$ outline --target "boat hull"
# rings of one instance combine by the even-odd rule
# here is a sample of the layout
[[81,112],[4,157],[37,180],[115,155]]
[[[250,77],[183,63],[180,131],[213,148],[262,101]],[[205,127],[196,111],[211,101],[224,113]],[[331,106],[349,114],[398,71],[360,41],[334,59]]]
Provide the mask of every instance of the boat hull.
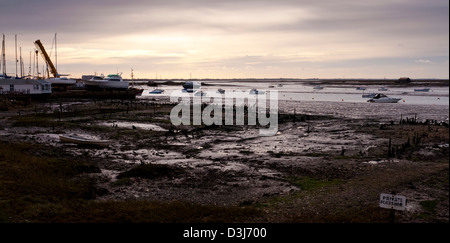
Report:
[[154,90],[148,93],[153,94],[161,94],[165,91],[163,90],[158,89]]
[[105,147],[109,146],[110,142],[111,141],[105,140],[101,140],[89,139],[76,136],[66,135],[60,135],[59,137],[61,142],[66,143],[71,143],[81,145],[90,146],[94,146]]
[[52,85],[56,84],[57,85],[74,85],[76,84],[76,80],[72,79],[65,79],[55,78],[53,79],[48,79],[44,80],[47,81],[51,83]]
[[369,93],[371,94],[364,94],[363,93],[362,98],[373,98],[378,94],[374,93]]
[[414,89],[415,92],[429,92],[430,89],[429,88],[426,88],[422,89]]
[[377,99],[372,99],[368,100],[368,102],[375,103],[399,103],[397,102],[401,100],[401,98],[381,98]]
[[128,89],[129,85],[129,82],[127,81],[122,81],[118,82],[114,81],[84,81],[84,82],[87,87],[103,89]]

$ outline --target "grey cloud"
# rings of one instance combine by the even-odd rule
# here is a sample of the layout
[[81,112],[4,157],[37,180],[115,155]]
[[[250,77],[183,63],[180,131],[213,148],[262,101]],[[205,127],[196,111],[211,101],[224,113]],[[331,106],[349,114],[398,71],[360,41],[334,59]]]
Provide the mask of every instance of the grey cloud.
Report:
[[[75,1],[59,0],[25,1],[27,0],[3,1],[0,11],[1,23],[8,23],[2,26],[2,31],[11,32],[23,30],[35,33],[49,31],[65,31],[75,33],[87,33],[92,35],[118,32],[130,33],[144,29],[160,29],[181,26],[196,28],[203,26],[225,30],[236,31],[312,31],[357,30],[391,28],[397,26],[413,29],[413,24],[426,24],[424,31],[437,28],[434,21],[448,22],[448,2],[442,0],[420,1],[416,0],[402,1],[389,0],[369,1],[344,0],[340,1],[284,0],[279,1],[259,0],[230,0],[226,1],[198,0],[185,1],[179,0],[131,0],[127,1],[111,0],[81,0]],[[288,24],[279,25],[249,25],[244,22],[236,26],[227,26],[227,22],[208,23],[204,21],[201,15],[210,14],[220,14],[216,18],[231,18],[238,10],[242,13],[263,10],[268,14],[272,11],[278,11],[284,8],[288,10],[305,9],[311,12],[315,16],[306,21],[299,15],[299,21]],[[438,30],[448,27],[448,23]],[[263,19],[267,16],[259,16]]]
[[[372,1],[350,0],[331,1],[303,0],[189,0],[131,0],[127,1],[111,0],[42,0],[38,1],[28,0],[0,0],[0,32],[9,35],[9,46],[11,46],[11,37],[17,33],[20,40],[32,48],[32,41],[45,38],[44,45],[49,46],[54,33],[58,32],[67,46],[85,43],[95,45],[98,38],[113,38],[118,35],[131,35],[144,33],[159,35],[184,31],[191,35],[201,35],[205,33],[213,33],[224,39],[234,35],[238,41],[241,35],[252,35],[256,36],[268,34],[272,42],[279,40],[280,45],[304,46],[319,44],[325,45],[340,42],[357,43],[373,41],[380,41],[403,46],[404,49],[418,46],[431,55],[440,52],[448,58],[449,0],[382,0]],[[280,66],[285,65],[292,67],[302,62],[297,60],[268,56],[246,56],[220,60],[212,60],[211,65],[218,66],[223,65],[232,66],[237,64],[244,65],[262,66],[271,64]],[[263,22],[271,13],[290,14],[294,16],[290,22]],[[263,13],[250,21],[234,22],[228,20],[238,13],[242,15],[258,13]],[[311,39],[305,40],[305,35],[330,38],[317,40],[311,44]],[[417,55],[417,60],[427,55]]]

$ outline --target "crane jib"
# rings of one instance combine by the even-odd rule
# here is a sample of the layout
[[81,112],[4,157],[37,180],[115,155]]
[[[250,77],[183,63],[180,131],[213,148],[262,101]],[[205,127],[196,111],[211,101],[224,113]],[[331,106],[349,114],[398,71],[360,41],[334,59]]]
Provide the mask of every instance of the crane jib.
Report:
[[52,73],[55,78],[59,76],[56,69],[46,51],[40,40],[37,40],[33,43],[35,44],[42,55],[44,59],[50,68],[51,73]]

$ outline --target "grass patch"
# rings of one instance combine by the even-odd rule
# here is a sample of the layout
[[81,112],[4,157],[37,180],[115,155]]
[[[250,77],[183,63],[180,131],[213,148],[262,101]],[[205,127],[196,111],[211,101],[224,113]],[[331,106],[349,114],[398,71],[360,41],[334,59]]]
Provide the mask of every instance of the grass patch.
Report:
[[335,185],[341,183],[341,181],[337,179],[327,180],[321,180],[309,177],[290,177],[287,179],[289,183],[306,191],[311,191],[326,187]]
[[[101,202],[93,200],[99,191],[92,176],[82,176],[83,173],[97,172],[97,168],[88,162],[78,161],[51,148],[40,145],[21,143],[0,142],[0,223],[12,222],[49,223],[94,223],[98,222],[109,223],[119,222],[124,223],[130,222],[137,223],[164,223],[179,222],[183,223],[194,222],[242,222],[249,221],[260,214],[260,210],[249,207],[231,207],[208,205],[199,205],[181,202],[172,202],[168,203],[145,201],[107,201]],[[163,176],[173,176],[183,171],[179,168],[162,165],[147,164],[138,166],[122,174],[120,180],[123,186],[127,184],[128,177],[156,178]]]
[[82,223],[86,222],[95,223],[112,223],[116,222],[129,223],[180,223],[193,222],[197,223],[224,222],[241,222],[247,218],[250,218],[259,214],[259,211],[251,208],[235,207],[229,207],[202,205],[198,205],[182,202],[173,202],[169,203],[155,202],[151,202],[139,200],[133,200],[129,201],[122,201],[90,202],[79,205],[78,213],[59,211],[63,213],[53,217],[50,222],[69,222]]
[[20,220],[24,216],[29,215],[33,208],[50,204],[57,202],[75,200],[86,200],[94,198],[96,194],[96,190],[94,182],[91,178],[78,176],[82,173],[96,172],[99,169],[87,162],[79,161],[67,161],[57,155],[51,156],[44,155],[39,151],[47,149],[42,146],[27,144],[12,144],[0,142],[0,189],[0,203],[1,201],[0,210],[1,214],[14,215],[9,217]]
[[[345,210],[341,210],[331,211],[325,214],[318,214],[313,212],[309,212],[297,215],[292,219],[290,223],[389,223],[389,210],[383,210],[376,206],[368,206],[366,207],[362,207],[348,208]],[[396,218],[396,223],[398,220]]]
[[153,179],[161,177],[172,177],[181,173],[182,173],[182,169],[180,168],[170,166],[166,165],[156,164],[141,164],[125,172],[120,173],[117,177],[119,179],[136,177],[149,179]]
[[428,200],[426,201],[421,201],[420,204],[425,211],[426,212],[432,214],[434,214],[438,203],[438,200]]

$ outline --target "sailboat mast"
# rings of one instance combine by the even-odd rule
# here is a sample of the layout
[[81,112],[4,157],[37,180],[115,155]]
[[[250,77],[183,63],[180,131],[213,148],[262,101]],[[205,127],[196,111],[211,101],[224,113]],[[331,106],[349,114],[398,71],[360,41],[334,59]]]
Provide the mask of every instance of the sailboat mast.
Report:
[[55,33],[55,67],[57,71],[58,69],[57,54],[57,33]]
[[16,75],[16,79],[18,76],[17,68],[18,63],[17,54],[17,33],[15,36],[15,61],[16,73],[15,71]]
[[134,87],[134,77],[133,70],[131,67],[131,77],[132,83],[132,87]]
[[37,66],[39,66],[38,61],[38,50],[35,51],[36,63],[36,73],[37,79],[40,79],[39,75],[40,75],[39,71],[39,67]]
[[24,76],[24,65],[22,57],[22,51],[21,47],[19,47],[20,59],[19,58],[20,62],[20,77],[23,78]]
[[2,48],[2,65],[3,77],[6,78],[6,65],[5,50],[5,36],[3,33]]
[[28,76],[31,77],[31,63],[32,53],[30,50],[29,61],[29,65]]

